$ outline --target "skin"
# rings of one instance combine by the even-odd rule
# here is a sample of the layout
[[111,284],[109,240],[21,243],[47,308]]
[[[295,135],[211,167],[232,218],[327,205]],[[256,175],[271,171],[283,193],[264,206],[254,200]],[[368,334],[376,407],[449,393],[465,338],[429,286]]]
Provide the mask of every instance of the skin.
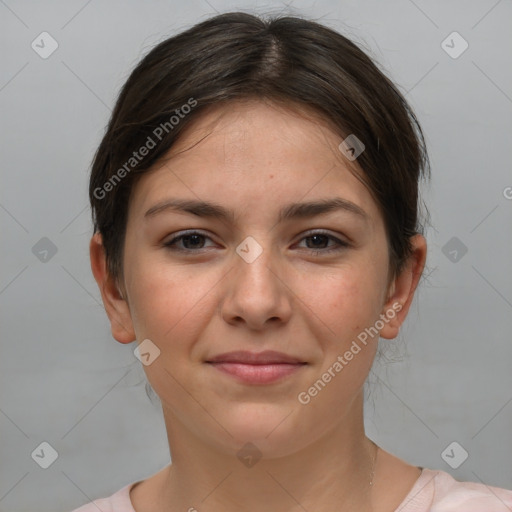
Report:
[[[144,369],[163,406],[172,464],[132,488],[130,496],[136,512],[201,510],[215,512],[267,510],[324,512],[332,509],[389,512],[399,505],[419,476],[421,471],[379,448],[365,435],[363,416],[363,386],[373,363],[379,338],[375,335],[307,405],[299,403],[297,395],[311,387],[363,331],[399,302],[403,308],[379,330],[381,338],[394,339],[405,319],[426,260],[426,240],[419,234],[412,238],[414,252],[400,276],[389,276],[388,247],[382,214],[366,187],[350,171],[358,168],[337,149],[342,139],[324,122],[254,99],[212,110],[191,124],[163,162],[140,178],[130,202],[123,263],[124,275],[118,287],[107,271],[100,234],[93,235],[90,246],[91,264],[111,325],[113,337],[122,344],[149,339],[160,349],[160,355]],[[210,357],[232,350],[262,351],[269,349],[296,356],[308,363],[292,375],[276,383],[257,386],[240,383],[204,362]],[[286,204],[336,197],[352,201],[368,214],[368,222],[339,209],[319,216],[277,222],[277,211]],[[210,201],[234,211],[234,220],[220,221],[170,209],[145,219],[146,210],[169,197]],[[237,246],[249,235],[263,248],[260,256],[249,264],[236,253]],[[248,441],[256,446],[263,457],[251,468],[242,464],[236,454]],[[164,246],[178,231],[197,229],[207,238],[176,242],[186,253]],[[321,230],[350,245],[325,254],[326,249],[337,247],[336,241],[325,236],[312,240],[310,230]],[[373,487],[369,485],[373,459],[376,458]]]

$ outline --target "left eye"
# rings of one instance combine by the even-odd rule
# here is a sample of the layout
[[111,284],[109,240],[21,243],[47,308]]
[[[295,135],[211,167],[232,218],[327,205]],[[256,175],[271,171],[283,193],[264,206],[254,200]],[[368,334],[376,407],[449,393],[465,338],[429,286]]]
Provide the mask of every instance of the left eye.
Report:
[[[329,234],[321,232],[312,233],[307,236],[302,238],[301,241],[306,241],[306,249],[310,249],[317,253],[328,253],[334,251],[340,250],[344,248],[349,246],[349,244]],[[330,241],[335,243],[329,247],[325,245]],[[312,242],[311,245],[307,243],[308,240]]]

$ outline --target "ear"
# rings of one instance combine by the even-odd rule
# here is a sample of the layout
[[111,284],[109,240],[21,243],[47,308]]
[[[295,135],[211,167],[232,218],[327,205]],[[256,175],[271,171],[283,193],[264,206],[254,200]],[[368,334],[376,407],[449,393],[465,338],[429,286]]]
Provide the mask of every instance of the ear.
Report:
[[417,234],[410,238],[414,250],[406,263],[401,273],[393,280],[388,289],[388,297],[384,305],[382,312],[387,318],[385,325],[381,330],[380,337],[388,339],[393,339],[398,335],[400,328],[406,317],[413,299],[415,291],[424,268],[427,254],[427,247],[425,238],[421,234]]
[[111,325],[112,336],[121,343],[130,343],[136,339],[132,323],[131,316],[127,301],[123,297],[120,292],[115,281],[108,271],[107,268],[104,248],[101,235],[96,232],[91,239],[90,244],[90,258],[92,271],[101,293],[104,306]]

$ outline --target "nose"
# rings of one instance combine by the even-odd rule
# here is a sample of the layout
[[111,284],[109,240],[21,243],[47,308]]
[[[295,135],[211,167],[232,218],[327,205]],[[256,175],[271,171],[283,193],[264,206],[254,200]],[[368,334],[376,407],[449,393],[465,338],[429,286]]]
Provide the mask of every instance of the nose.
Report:
[[278,264],[270,249],[266,247],[254,261],[248,262],[235,253],[234,258],[235,268],[229,274],[229,279],[221,310],[223,319],[233,325],[243,325],[252,330],[260,330],[267,329],[273,325],[277,326],[287,323],[291,316],[293,292],[283,271],[283,266]]

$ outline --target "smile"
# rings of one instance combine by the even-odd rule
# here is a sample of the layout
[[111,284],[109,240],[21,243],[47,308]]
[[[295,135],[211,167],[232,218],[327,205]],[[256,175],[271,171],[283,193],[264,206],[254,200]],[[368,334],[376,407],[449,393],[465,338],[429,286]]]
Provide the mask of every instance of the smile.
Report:
[[240,382],[248,384],[269,384],[283,379],[295,373],[303,367],[307,363],[282,363],[260,364],[237,363],[231,362],[209,362],[209,364],[219,371],[231,376]]

